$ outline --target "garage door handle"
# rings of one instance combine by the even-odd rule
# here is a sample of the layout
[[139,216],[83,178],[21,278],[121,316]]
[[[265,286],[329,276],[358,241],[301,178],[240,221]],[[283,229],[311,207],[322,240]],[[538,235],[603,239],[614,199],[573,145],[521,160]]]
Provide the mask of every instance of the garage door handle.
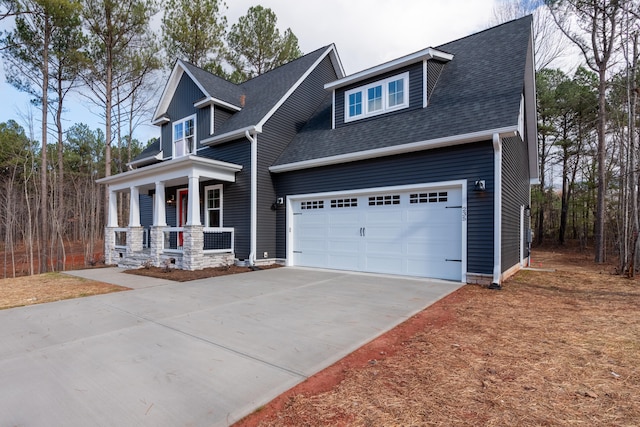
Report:
[[361,237],[365,237],[366,232],[366,228],[365,227],[361,227],[360,230],[360,235]]

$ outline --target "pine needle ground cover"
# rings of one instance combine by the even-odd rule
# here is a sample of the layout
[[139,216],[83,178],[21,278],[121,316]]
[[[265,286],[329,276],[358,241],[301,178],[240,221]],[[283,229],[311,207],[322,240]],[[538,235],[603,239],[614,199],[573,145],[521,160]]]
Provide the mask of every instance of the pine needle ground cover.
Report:
[[533,270],[521,271],[496,292],[473,284],[464,287],[281,396],[238,424],[242,426],[312,426],[327,425],[360,426],[509,426],[637,426],[640,413],[640,282],[612,274],[613,266],[593,265],[590,253],[533,251]]

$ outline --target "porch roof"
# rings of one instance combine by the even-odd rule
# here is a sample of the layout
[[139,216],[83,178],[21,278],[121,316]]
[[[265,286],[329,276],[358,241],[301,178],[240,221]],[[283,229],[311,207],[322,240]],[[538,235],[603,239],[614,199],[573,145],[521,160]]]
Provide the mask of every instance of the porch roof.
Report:
[[193,176],[203,179],[230,182],[235,182],[235,174],[244,168],[240,165],[192,155],[188,155],[160,163],[110,176],[96,180],[97,183],[108,185],[111,190],[115,191],[128,189],[132,187],[147,188],[154,188],[156,182],[164,182],[166,186],[181,185],[188,182],[188,177]]

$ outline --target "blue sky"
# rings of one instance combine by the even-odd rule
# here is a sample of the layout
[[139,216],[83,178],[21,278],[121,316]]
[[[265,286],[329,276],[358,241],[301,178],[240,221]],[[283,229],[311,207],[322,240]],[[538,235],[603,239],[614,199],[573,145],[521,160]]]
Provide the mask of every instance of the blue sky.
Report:
[[[487,28],[492,17],[494,5],[500,0],[304,0],[263,0],[259,2],[244,0],[227,0],[228,7],[226,14],[230,26],[252,6],[258,4],[272,9],[278,17],[278,25],[281,30],[291,28],[298,38],[301,49],[305,53],[335,42],[346,73],[350,74],[421,49],[441,44]],[[36,138],[39,133],[39,110],[29,106],[29,97],[6,84],[3,65],[0,69],[0,123],[13,119],[26,128],[26,123],[20,116],[32,108]],[[68,110],[64,116],[66,126],[81,122],[88,124],[92,128],[104,128],[101,119],[90,111],[97,111],[97,107],[75,93],[68,101]],[[136,130],[135,137],[144,142],[151,138],[159,135],[158,127],[143,125]]]

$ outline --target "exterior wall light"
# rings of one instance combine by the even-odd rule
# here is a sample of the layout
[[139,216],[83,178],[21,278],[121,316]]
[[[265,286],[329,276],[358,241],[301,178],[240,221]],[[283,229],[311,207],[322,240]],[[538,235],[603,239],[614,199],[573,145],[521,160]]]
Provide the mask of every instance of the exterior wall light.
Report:
[[474,183],[474,191],[486,191],[486,184],[485,180],[476,180]]

